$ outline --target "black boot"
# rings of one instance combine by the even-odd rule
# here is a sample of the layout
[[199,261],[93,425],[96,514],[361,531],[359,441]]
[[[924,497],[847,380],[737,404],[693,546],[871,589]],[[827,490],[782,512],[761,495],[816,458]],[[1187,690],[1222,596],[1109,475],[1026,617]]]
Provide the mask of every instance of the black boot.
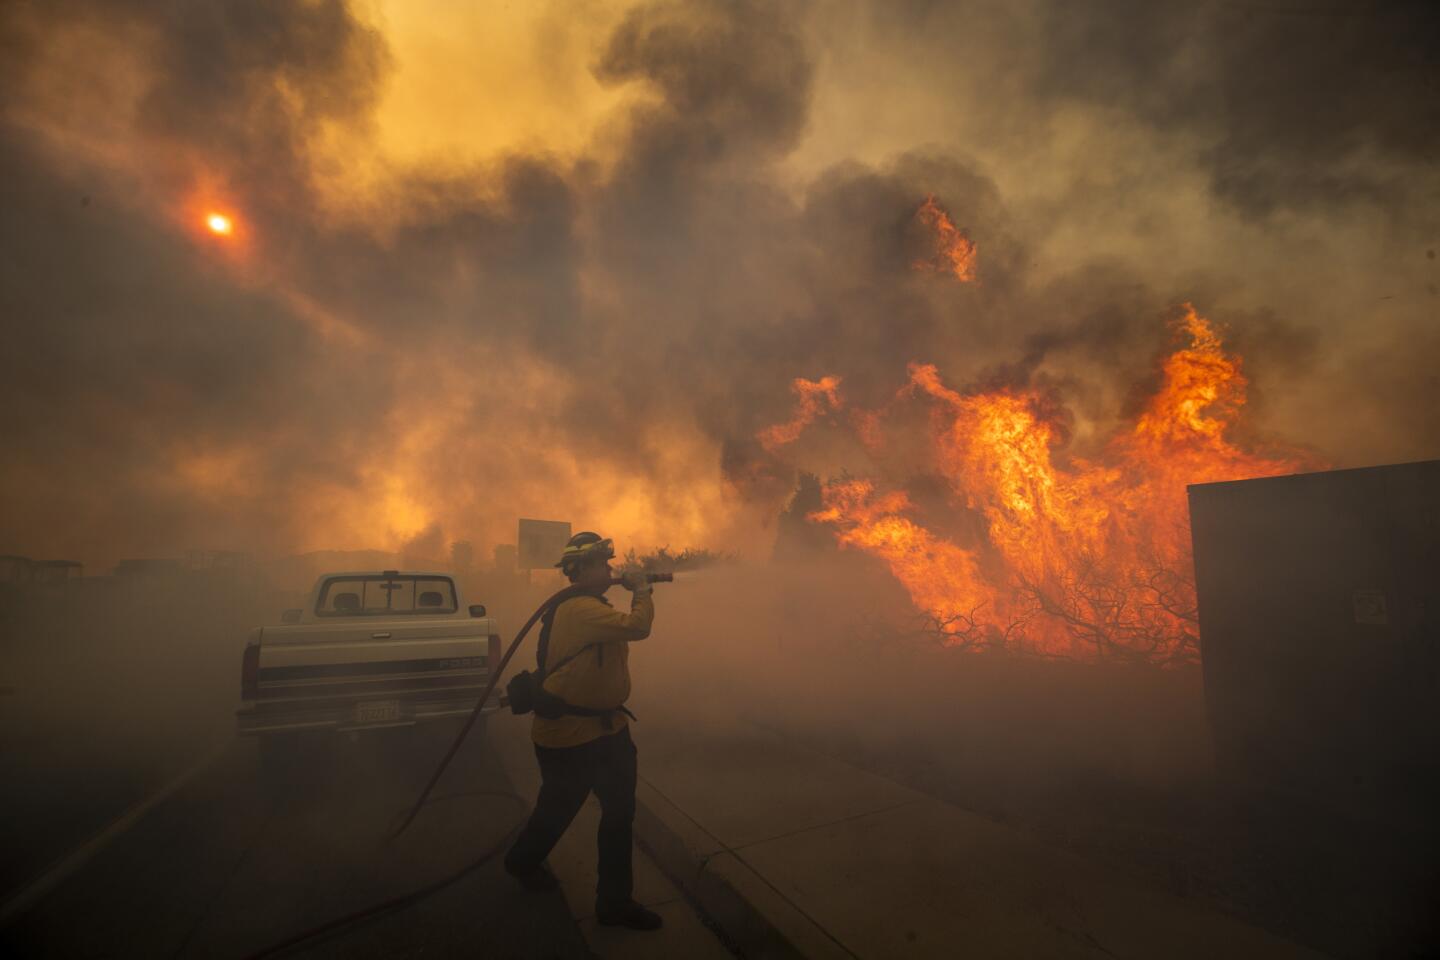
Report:
[[597,905],[596,917],[599,924],[606,926],[622,926],[637,930],[656,930],[662,926],[663,921],[660,915],[643,907],[636,901],[630,900],[619,905],[607,906]]
[[507,857],[504,863],[505,871],[517,879],[526,889],[535,892],[549,892],[559,889],[558,879],[543,863],[529,869],[520,869],[514,866]]

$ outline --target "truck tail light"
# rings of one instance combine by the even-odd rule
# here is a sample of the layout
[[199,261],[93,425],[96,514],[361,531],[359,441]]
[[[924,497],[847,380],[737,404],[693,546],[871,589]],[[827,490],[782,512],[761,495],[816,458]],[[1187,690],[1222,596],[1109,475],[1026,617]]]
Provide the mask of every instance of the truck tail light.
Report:
[[241,700],[255,700],[258,696],[258,682],[260,647],[258,643],[247,643],[242,659],[241,686]]
[[501,657],[501,639],[500,635],[492,634],[488,636],[487,673],[493,673],[498,671]]

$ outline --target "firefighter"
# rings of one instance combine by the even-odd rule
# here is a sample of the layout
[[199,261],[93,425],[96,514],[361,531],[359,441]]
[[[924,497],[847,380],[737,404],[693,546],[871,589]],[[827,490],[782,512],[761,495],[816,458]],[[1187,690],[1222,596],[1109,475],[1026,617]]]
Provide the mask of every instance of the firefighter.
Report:
[[605,597],[612,578],[613,542],[589,531],[571,537],[557,565],[581,593],[559,603],[544,616],[541,635],[543,691],[561,701],[561,708],[535,714],[531,732],[543,780],[533,813],[505,858],[505,869],[531,890],[554,890],[559,883],[543,862],[593,790],[601,805],[598,844],[597,922],[651,931],[662,926],[661,916],[633,901],[632,840],[638,756],[629,731],[630,712],[623,707],[632,687],[627,664],[630,643],[648,637],[653,619],[652,588],[641,573],[625,574],[622,585],[633,594],[629,614],[614,610]]

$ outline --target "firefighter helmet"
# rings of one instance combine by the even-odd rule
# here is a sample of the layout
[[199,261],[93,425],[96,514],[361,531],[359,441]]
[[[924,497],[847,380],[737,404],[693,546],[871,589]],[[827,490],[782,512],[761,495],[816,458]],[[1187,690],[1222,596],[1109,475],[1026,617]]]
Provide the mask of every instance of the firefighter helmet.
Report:
[[568,573],[574,566],[596,557],[602,557],[607,560],[614,557],[613,542],[610,538],[601,538],[596,532],[584,531],[573,535],[567,543],[560,559],[555,566]]

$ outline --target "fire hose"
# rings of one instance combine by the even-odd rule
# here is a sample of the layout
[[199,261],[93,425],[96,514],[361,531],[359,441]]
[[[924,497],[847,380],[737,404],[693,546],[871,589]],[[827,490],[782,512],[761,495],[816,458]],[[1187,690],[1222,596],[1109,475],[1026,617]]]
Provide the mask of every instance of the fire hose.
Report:
[[[275,955],[342,928],[403,908],[434,894],[454,883],[498,854],[518,832],[522,824],[517,822],[497,844],[455,872],[425,886],[318,925],[248,955],[247,960],[254,960]],[[490,665],[488,682],[482,694],[413,806],[389,839],[397,839],[406,831],[429,800],[432,791],[459,750],[490,698],[501,676],[531,628],[551,608],[566,600],[584,593],[586,589],[573,585],[556,592],[538,607],[521,628],[497,665]],[[645,575],[646,583],[673,582],[673,573],[651,573]],[[482,795],[497,795],[524,801],[518,794],[502,791],[486,791]],[[609,586],[622,585],[622,578],[611,578]]]

